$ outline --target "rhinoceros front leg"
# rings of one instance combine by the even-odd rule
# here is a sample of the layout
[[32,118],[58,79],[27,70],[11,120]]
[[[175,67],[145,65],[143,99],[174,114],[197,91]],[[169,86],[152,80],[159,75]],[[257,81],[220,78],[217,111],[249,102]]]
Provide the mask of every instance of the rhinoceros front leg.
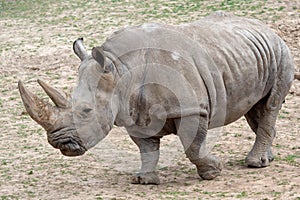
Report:
[[142,164],[141,168],[139,172],[133,176],[131,182],[134,184],[159,184],[160,182],[159,178],[156,172],[155,173],[156,168],[159,158],[159,152],[160,138],[155,137],[147,138],[140,138],[132,136],[131,137],[132,139],[139,148],[141,157]]
[[222,165],[218,158],[206,151],[205,145],[205,141],[207,133],[208,122],[204,119],[200,119],[200,122],[198,116],[192,117],[186,117],[181,119],[175,120],[176,127],[177,129],[177,133],[184,147],[186,155],[192,163],[196,165],[198,174],[202,178],[206,180],[210,180],[215,178],[216,176],[220,175],[222,169]]

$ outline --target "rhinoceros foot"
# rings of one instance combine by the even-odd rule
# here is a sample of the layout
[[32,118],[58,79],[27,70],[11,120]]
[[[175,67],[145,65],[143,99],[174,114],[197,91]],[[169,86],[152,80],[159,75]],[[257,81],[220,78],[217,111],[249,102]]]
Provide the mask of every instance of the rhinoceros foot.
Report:
[[131,183],[134,184],[152,184],[156,185],[160,184],[160,181],[158,176],[156,172],[148,172],[144,173],[138,173],[133,176],[131,180]]
[[222,168],[222,164],[220,160],[214,156],[213,155],[209,155],[204,158],[197,160],[197,163],[195,163],[197,167],[197,171],[200,177],[205,180],[211,180],[220,175],[221,173]]
[[255,157],[247,157],[246,159],[246,163],[248,167],[256,167],[254,168],[258,167],[257,168],[265,167],[269,165],[269,161],[268,157],[264,155],[265,156]]
[[268,157],[266,153],[265,155],[255,156],[247,156],[246,160],[245,161],[248,167],[252,167],[256,168],[267,167],[272,160],[268,160],[270,159]]
[[245,161],[248,167],[258,167],[256,168],[264,167],[268,166],[274,159],[274,157],[271,149],[270,147],[266,153],[255,153],[251,151],[247,157]]

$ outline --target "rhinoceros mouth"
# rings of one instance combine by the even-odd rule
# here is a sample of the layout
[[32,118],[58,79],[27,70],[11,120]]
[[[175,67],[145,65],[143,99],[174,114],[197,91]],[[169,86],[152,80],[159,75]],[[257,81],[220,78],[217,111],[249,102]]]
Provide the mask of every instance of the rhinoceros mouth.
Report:
[[61,153],[66,156],[79,156],[84,154],[87,150],[80,139],[76,136],[77,134],[76,129],[62,128],[60,129],[55,131],[48,134],[48,140],[51,145],[55,148],[60,149]]
[[74,148],[74,146],[78,146],[74,143],[69,143],[67,144],[66,144],[60,148],[61,153],[66,156],[79,156],[83,155],[86,151],[85,149],[81,147],[79,148]]

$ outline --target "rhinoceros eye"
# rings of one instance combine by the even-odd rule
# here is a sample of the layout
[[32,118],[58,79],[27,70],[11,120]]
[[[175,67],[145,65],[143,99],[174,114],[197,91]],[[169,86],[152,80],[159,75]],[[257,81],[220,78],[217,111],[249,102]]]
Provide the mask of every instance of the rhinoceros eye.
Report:
[[89,116],[90,118],[91,111],[94,109],[88,108],[83,108],[79,114],[78,112],[78,117],[79,115],[80,119],[85,120],[83,119],[88,119]]
[[90,108],[84,108],[83,111],[84,113],[88,113],[93,110]]

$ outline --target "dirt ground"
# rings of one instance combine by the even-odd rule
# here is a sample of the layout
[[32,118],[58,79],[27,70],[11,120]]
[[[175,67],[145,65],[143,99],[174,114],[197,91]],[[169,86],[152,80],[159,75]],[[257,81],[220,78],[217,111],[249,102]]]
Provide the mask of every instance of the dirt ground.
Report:
[[205,181],[198,177],[195,167],[186,159],[177,136],[171,135],[163,138],[160,161],[158,167],[162,185],[132,185],[129,180],[132,173],[138,170],[140,163],[138,149],[131,141],[122,127],[115,127],[105,139],[83,156],[74,158],[66,157],[48,144],[45,131],[25,113],[17,88],[17,80],[23,80],[29,89],[45,99],[47,97],[37,85],[36,80],[41,79],[69,94],[76,82],[79,59],[73,54],[72,43],[77,37],[84,37],[88,48],[101,44],[108,35],[119,28],[148,21],[156,21],[174,24],[195,20],[214,10],[223,9],[237,14],[260,19],[270,26],[286,41],[294,56],[296,71],[300,72],[300,0],[286,1],[228,1],[183,1],[179,3],[175,1],[122,1],[118,0],[106,1],[51,1],[31,3],[11,0],[13,1],[2,1],[0,12],[0,153],[0,196],[1,200],[12,199],[210,199],[287,199],[300,200],[300,81],[295,80],[277,121],[277,135],[273,145],[275,159],[268,168],[246,168],[244,161],[253,144],[255,136],[251,131],[244,118],[225,127],[212,152],[223,160],[224,166],[221,176],[211,181]]

